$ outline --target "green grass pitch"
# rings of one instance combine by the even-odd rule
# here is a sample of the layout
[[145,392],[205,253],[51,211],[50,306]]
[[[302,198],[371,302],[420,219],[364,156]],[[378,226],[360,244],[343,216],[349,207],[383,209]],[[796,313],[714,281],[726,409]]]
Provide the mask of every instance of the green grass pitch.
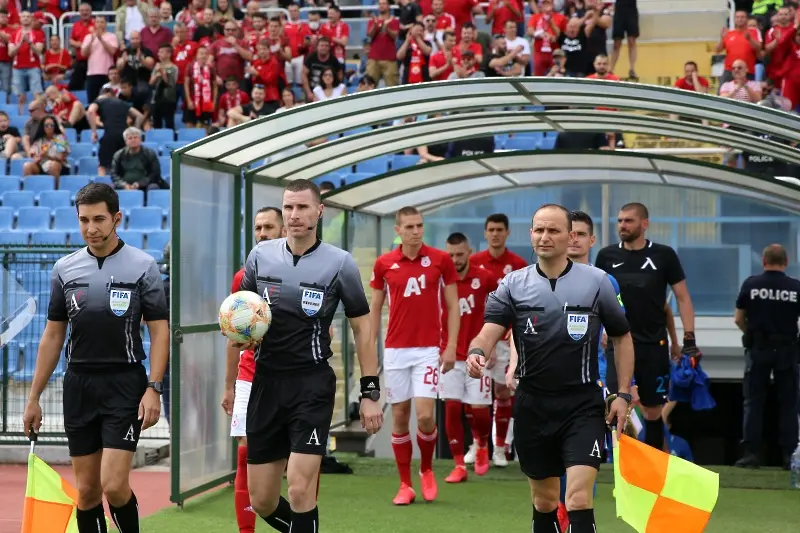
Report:
[[[390,504],[399,484],[393,461],[343,457],[355,470],[355,475],[323,475],[320,490],[320,531],[326,533],[418,533],[459,533],[530,532],[532,511],[527,483],[514,462],[506,469],[492,469],[482,479],[471,473],[468,483],[457,485],[444,484],[444,478],[452,467],[450,461],[436,461],[435,468],[439,485],[439,497],[431,504],[422,502],[417,483],[418,502],[406,508]],[[789,490],[789,472],[770,469],[748,471],[722,467],[714,469],[721,474],[721,488],[718,502],[706,531],[710,533],[781,533],[800,530],[800,490]],[[182,510],[175,508],[166,509],[143,520],[142,531],[157,531],[161,533],[181,533],[192,531],[207,533],[236,531],[232,487],[222,489],[188,500]],[[599,476],[595,509],[598,533],[629,533],[634,530],[615,517],[611,465],[605,465]],[[273,530],[260,520],[256,530],[266,533]]]

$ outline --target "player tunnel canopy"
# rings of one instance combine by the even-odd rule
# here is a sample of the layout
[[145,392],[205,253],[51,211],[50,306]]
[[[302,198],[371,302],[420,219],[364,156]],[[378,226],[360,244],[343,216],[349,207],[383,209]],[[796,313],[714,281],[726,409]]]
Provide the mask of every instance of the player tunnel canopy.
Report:
[[[366,92],[295,108],[286,112],[259,119],[200,140],[178,151],[184,161],[205,161],[229,169],[238,168],[269,157],[293,147],[321,138],[367,126],[383,124],[405,117],[504,108],[516,108],[533,106],[594,108],[601,107],[623,110],[635,110],[666,115],[673,114],[695,119],[727,124],[734,129],[770,135],[792,141],[800,141],[800,119],[787,113],[715,96],[650,85],[569,78],[486,78],[407,85]],[[539,121],[546,123],[555,131],[570,131],[548,115],[540,113]],[[615,117],[620,111],[603,111],[608,132],[616,129]]]
[[628,152],[594,151],[560,151],[517,151],[461,157],[402,169],[356,183],[331,192],[325,196],[326,205],[382,216],[393,215],[401,206],[412,205],[424,211],[489,195],[535,187],[593,182],[650,184],[693,188],[743,196],[792,211],[800,212],[800,186],[791,180],[776,180],[705,162],[680,158]]

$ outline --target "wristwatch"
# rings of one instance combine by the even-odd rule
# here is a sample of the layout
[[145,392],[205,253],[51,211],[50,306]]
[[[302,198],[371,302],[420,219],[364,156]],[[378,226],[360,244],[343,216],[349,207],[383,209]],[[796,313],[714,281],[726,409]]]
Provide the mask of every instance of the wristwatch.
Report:
[[376,402],[380,400],[380,391],[378,390],[371,390],[366,392],[362,392],[361,398],[364,399],[368,399]]
[[163,393],[163,383],[160,381],[157,381],[153,382],[148,382],[147,386],[148,388],[152,388],[154,391],[160,395]]
[[617,393],[617,397],[624,399],[629,405],[632,403],[632,395],[627,393]]

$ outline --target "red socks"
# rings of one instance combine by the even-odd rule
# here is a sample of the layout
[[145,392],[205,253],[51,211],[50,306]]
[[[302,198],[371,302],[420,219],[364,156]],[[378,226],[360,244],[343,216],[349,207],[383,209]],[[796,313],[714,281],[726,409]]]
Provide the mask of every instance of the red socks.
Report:
[[401,482],[411,487],[412,486],[411,471],[411,461],[413,450],[411,439],[409,433],[401,434],[396,434],[392,433],[392,446],[397,466],[398,472]]
[[445,405],[445,425],[446,433],[453,458],[456,465],[464,465],[464,430],[462,420],[462,403],[457,400],[446,400]]
[[473,436],[479,447],[484,448],[488,445],[488,441],[491,430],[491,419],[489,406],[482,408],[472,408],[472,430]]
[[240,533],[255,533],[256,513],[251,509],[248,489],[247,470],[247,447],[240,445],[237,448],[237,468],[234,485],[235,491],[234,501],[236,518]]
[[503,400],[497,399],[495,402],[495,424],[496,428],[495,443],[496,447],[504,447],[506,443],[506,437],[508,432],[509,422],[512,415],[512,400],[510,399]]
[[435,426],[432,433],[424,433],[422,430],[418,429],[417,436],[417,441],[420,452],[421,461],[420,462],[420,471],[424,472],[432,470],[432,462],[435,449],[438,432]]

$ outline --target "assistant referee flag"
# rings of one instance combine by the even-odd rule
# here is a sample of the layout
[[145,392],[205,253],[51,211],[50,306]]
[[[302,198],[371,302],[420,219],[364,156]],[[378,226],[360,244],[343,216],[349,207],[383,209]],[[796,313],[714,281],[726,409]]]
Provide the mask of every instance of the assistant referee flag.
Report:
[[719,475],[675,456],[663,452],[623,434],[616,445],[614,462],[616,509],[617,516],[630,525],[639,533],[661,533],[673,531],[684,533],[700,533],[704,530],[717,501],[719,489]]

